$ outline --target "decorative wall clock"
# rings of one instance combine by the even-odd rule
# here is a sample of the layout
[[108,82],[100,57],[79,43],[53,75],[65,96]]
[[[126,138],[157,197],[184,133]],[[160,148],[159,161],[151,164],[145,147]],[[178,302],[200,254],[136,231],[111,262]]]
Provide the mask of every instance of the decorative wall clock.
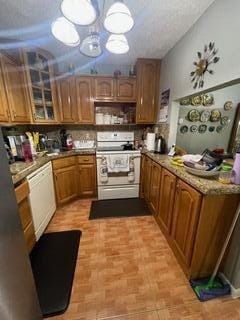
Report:
[[201,88],[203,88],[204,84],[204,77],[206,73],[212,74],[215,72],[211,69],[210,68],[211,64],[213,64],[217,63],[220,59],[217,55],[218,49],[215,48],[215,43],[210,41],[209,45],[205,45],[203,53],[201,52],[197,52],[197,54],[198,60],[193,62],[195,69],[190,73],[191,79],[192,77],[191,82],[194,83],[193,86],[194,89]]

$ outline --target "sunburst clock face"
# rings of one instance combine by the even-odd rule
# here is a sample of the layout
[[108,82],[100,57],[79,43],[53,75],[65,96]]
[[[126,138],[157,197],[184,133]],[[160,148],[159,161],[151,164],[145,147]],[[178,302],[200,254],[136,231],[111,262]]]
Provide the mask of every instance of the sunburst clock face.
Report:
[[197,54],[198,60],[193,62],[194,66],[195,66],[195,70],[190,73],[191,79],[192,77],[191,81],[193,84],[193,88],[195,89],[199,88],[203,88],[204,84],[204,77],[206,73],[208,73],[212,75],[214,72],[211,68],[213,64],[217,63],[220,59],[217,55],[219,49],[215,49],[215,43],[210,41],[209,45],[205,45],[203,53],[201,52],[197,52]]

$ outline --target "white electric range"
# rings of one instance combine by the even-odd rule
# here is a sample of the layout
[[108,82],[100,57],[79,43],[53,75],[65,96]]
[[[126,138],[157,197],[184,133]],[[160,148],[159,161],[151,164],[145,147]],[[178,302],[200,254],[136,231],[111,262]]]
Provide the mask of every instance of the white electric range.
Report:
[[[97,162],[97,173],[98,195],[99,200],[106,199],[133,198],[139,197],[140,169],[140,162],[141,154],[139,150],[124,150],[122,146],[127,143],[134,145],[134,132],[97,132],[97,148],[96,152]],[[132,168],[131,177],[129,171],[117,172],[109,172],[107,165],[109,162],[109,157],[118,156],[121,160],[122,154],[124,159],[129,159]]]

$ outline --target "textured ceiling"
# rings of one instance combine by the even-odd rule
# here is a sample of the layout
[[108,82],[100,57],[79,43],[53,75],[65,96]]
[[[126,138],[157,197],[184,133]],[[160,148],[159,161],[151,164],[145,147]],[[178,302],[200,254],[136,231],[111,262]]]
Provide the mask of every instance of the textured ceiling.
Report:
[[[127,35],[130,47],[130,51],[126,54],[121,56],[117,56],[106,52],[97,60],[97,64],[113,65],[125,65],[133,64],[137,57],[162,58],[190,28],[214,0],[125,0],[135,20],[135,26]],[[50,30],[50,23],[57,17],[61,15],[60,8],[61,0],[0,0],[0,37],[12,38],[26,41],[28,45],[36,45],[44,48],[52,52],[59,61],[60,69],[64,69],[70,62],[78,66],[87,66],[94,61],[82,56],[76,48],[70,48],[62,44],[52,37]],[[114,0],[99,0],[99,6],[101,11],[106,10]],[[78,28],[81,38],[89,31],[87,27]],[[106,39],[107,33],[102,30],[102,37],[103,43]]]

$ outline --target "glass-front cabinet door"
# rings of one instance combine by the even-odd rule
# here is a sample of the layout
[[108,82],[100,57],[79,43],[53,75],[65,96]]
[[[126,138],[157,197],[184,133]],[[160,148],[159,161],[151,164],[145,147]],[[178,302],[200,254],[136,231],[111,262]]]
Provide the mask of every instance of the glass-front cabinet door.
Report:
[[25,64],[27,68],[28,81],[30,90],[30,94],[31,98],[33,115],[33,121],[37,123],[48,123],[55,122],[57,117],[56,110],[55,85],[53,67],[53,57],[49,53],[39,49],[37,50],[26,50],[24,53]]

